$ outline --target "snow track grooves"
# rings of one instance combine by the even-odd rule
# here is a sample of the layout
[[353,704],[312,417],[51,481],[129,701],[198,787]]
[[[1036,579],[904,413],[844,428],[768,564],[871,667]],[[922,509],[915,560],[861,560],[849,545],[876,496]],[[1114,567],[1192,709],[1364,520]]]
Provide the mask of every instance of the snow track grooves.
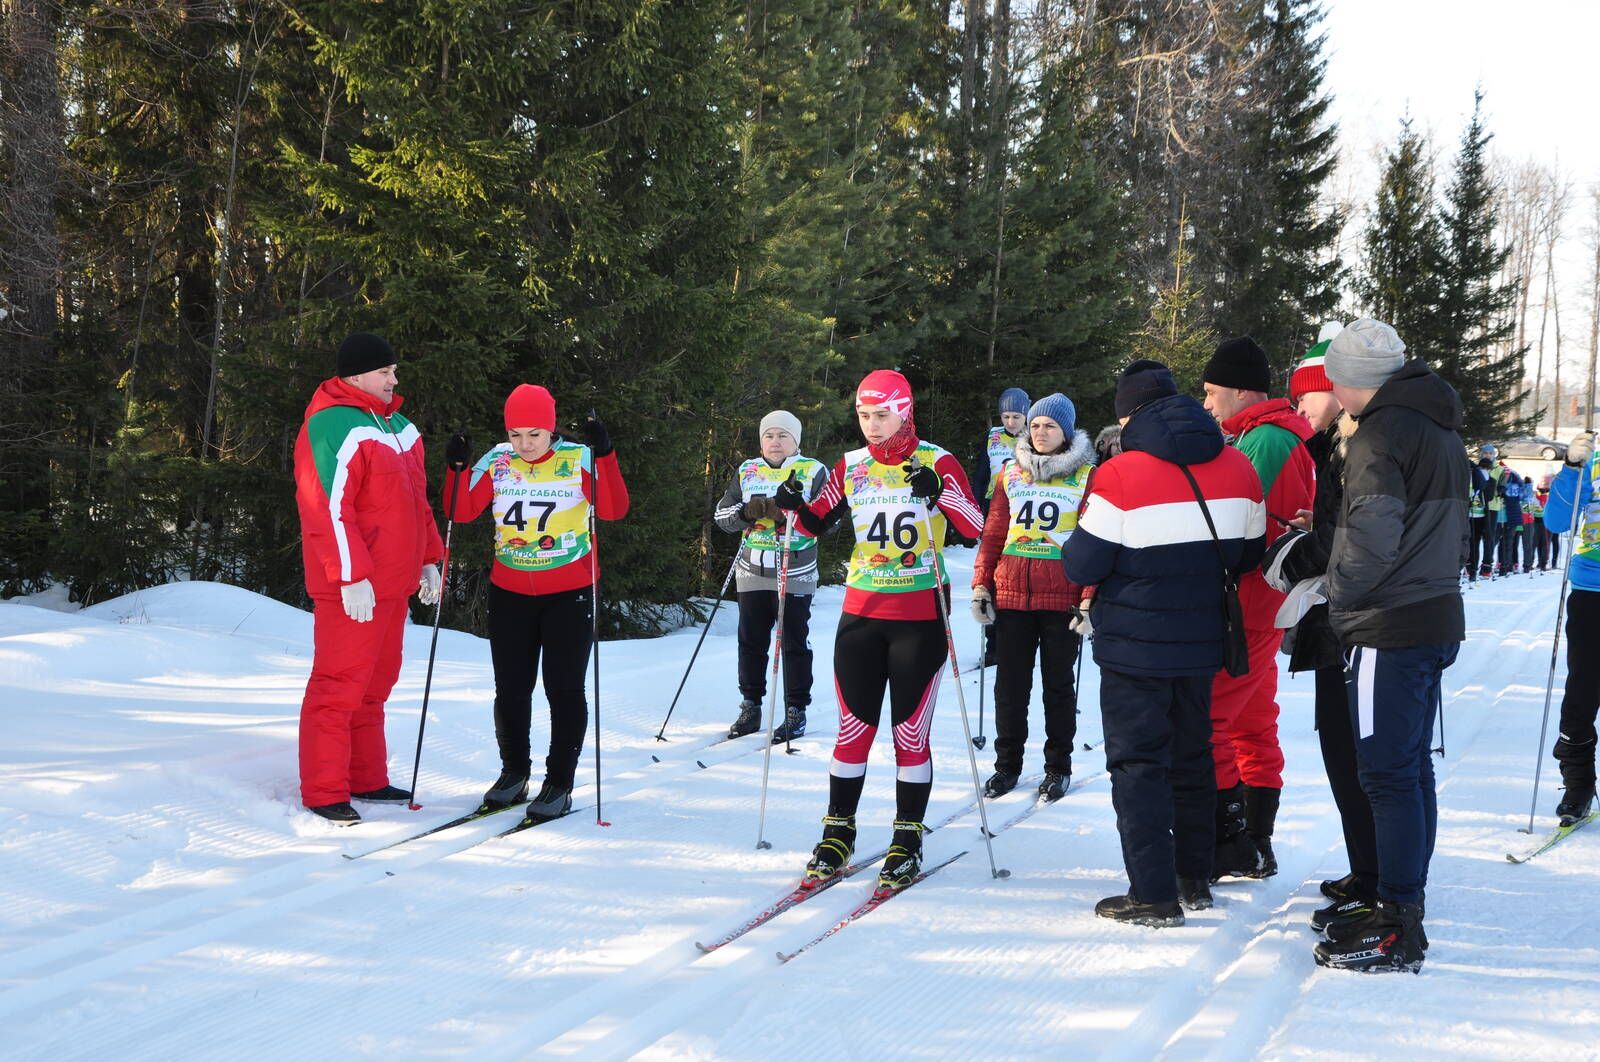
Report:
[[[493,817],[353,861],[338,861],[332,851],[302,858],[193,897],[184,897],[19,950],[0,960],[0,982],[12,986],[0,994],[0,1019],[82,985],[210,942],[233,930],[306,908],[328,899],[467,851],[515,822],[505,817]],[[609,785],[623,784],[610,798],[619,802],[640,791],[701,772],[697,757],[710,768],[761,752],[760,744],[729,744],[721,756],[708,753],[704,745],[685,750],[682,759],[667,759],[622,773],[607,781]],[[550,839],[535,843],[560,848],[564,831],[549,823],[526,835]],[[594,808],[591,800],[565,821],[568,830]],[[162,927],[181,919],[183,924],[163,934]],[[523,843],[508,837],[500,843]]]
[[[557,1004],[550,1015],[520,1026],[484,1050],[486,1057],[521,1057],[542,1046],[545,1053],[627,1057],[670,1033],[686,1013],[731,1006],[754,987],[786,975],[772,953],[778,941],[795,948],[843,917],[873,890],[874,874],[839,885],[709,955],[673,944],[636,966]],[[929,867],[967,848],[971,864],[982,838],[967,835],[979,822],[975,806],[943,829],[927,835],[924,860]],[[997,834],[1030,816],[1036,797],[1021,788],[988,803],[990,821]],[[617,1018],[620,1001],[647,988],[653,1003],[630,1018]],[[1109,777],[1103,769],[1076,783],[1056,806],[1064,805],[1084,789]],[[898,908],[909,903],[926,884],[891,902]]]
[[[1323,877],[1340,877],[1348,868],[1341,863],[1342,831],[1336,807],[1295,838],[1292,846],[1278,845],[1280,868],[1277,877],[1245,884],[1252,907],[1242,907],[1238,884],[1225,883],[1213,889],[1226,918],[1171,984],[1179,991],[1167,991],[1139,1015],[1108,1057],[1131,1060],[1165,1057],[1250,1057],[1265,1044],[1298,1000],[1308,979],[1318,972],[1310,953],[1317,939],[1305,922],[1313,909],[1324,902],[1317,885]],[[1464,678],[1446,671],[1446,711],[1462,690],[1479,685],[1500,666],[1495,656],[1487,654]],[[1494,706],[1468,715],[1470,730],[1452,729],[1449,755],[1459,759],[1473,746]],[[1521,631],[1529,618],[1548,610],[1538,598],[1529,598],[1503,622],[1502,632]],[[1435,760],[1436,784],[1441,794],[1450,781],[1441,762]],[[1316,898],[1311,904],[1292,902],[1306,895]]]

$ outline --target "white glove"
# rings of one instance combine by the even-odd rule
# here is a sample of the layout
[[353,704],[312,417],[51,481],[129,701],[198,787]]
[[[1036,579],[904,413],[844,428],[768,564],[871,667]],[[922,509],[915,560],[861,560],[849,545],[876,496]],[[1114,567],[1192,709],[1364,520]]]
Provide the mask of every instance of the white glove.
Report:
[[1283,569],[1293,549],[1309,537],[1307,532],[1292,530],[1280,536],[1267,551],[1261,570],[1266,584],[1281,592],[1288,593],[1294,586],[1296,582],[1285,575]]
[[418,599],[425,606],[435,605],[439,601],[442,584],[442,580],[439,566],[432,564],[427,564],[421,569],[420,584],[418,592]]
[[1583,467],[1593,454],[1594,434],[1587,432],[1575,436],[1567,446],[1566,463],[1576,467]]
[[983,627],[995,623],[996,615],[990,593],[986,587],[973,587],[970,609],[974,620]]
[[1073,608],[1073,619],[1069,621],[1069,628],[1083,638],[1088,639],[1093,633],[1093,627],[1089,615],[1088,607]]
[[375,593],[370,580],[364,579],[358,582],[341,587],[341,595],[345,612],[351,620],[360,623],[370,622],[373,618],[375,607]]

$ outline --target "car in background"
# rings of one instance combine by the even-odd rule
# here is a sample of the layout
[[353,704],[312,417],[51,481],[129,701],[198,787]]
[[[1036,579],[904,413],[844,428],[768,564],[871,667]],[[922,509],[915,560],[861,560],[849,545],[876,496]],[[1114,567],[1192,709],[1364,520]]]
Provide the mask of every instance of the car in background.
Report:
[[1507,440],[1499,445],[1501,458],[1530,458],[1546,460],[1565,460],[1566,445],[1540,435],[1524,435]]

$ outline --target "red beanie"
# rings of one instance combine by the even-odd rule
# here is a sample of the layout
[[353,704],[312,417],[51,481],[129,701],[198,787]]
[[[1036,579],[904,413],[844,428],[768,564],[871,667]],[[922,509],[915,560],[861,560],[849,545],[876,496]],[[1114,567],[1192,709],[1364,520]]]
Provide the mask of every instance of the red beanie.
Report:
[[513,429],[540,428],[553,432],[556,424],[555,402],[548,390],[541,386],[523,383],[517,386],[507,399],[504,410],[505,424],[508,431]]
[[857,387],[856,406],[886,406],[897,416],[908,422],[912,420],[913,404],[911,387],[905,377],[897,371],[885,369],[871,371]]

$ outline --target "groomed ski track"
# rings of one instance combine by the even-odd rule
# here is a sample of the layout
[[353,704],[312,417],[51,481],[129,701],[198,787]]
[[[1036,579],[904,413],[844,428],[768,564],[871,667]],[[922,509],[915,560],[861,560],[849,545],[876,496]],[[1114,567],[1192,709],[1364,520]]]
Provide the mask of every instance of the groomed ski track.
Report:
[[[1285,681],[1281,729],[1289,766],[1273,880],[1217,885],[1217,907],[1168,932],[1118,926],[1093,918],[1094,900],[1125,888],[1102,750],[1081,750],[1100,736],[1096,669],[1086,665],[1073,792],[995,838],[995,858],[1013,877],[992,880],[974,813],[927,838],[929,864],[965,848],[968,855],[786,966],[773,957],[824,930],[871,891],[872,873],[844,883],[708,956],[694,949],[791,887],[819,830],[834,713],[826,684],[839,597],[825,590],[814,611],[817,699],[799,756],[773,755],[767,853],[754,851],[761,747],[755,737],[706,749],[733,715],[733,627],[720,615],[664,746],[651,741],[693,636],[606,645],[606,830],[594,825],[592,760],[584,759],[574,815],[513,837],[470,844],[511,824],[492,819],[351,862],[340,859],[464,810],[495,772],[486,646],[463,636],[444,637],[423,771],[423,812],[381,809],[371,825],[340,832],[293,812],[293,732],[310,617],[228,588],[160,589],[98,616],[0,614],[0,699],[43,717],[21,727],[20,755],[0,754],[0,883],[15,901],[0,922],[0,1009],[10,1058],[531,1056],[756,1058],[1015,1057],[1584,1057],[1600,1034],[1599,835],[1585,831],[1525,867],[1506,864],[1503,852],[1522,843],[1558,577],[1516,577],[1468,591],[1469,642],[1448,677],[1439,841],[1428,899],[1432,952],[1421,977],[1361,977],[1316,970],[1305,920],[1320,901],[1316,881],[1344,873],[1341,835],[1310,724],[1310,681]],[[948,673],[935,726],[934,822],[971,800],[971,779]],[[388,727],[393,770],[408,774],[426,643],[413,632]],[[893,753],[879,740],[860,814],[863,851],[886,840],[892,811]],[[971,561],[955,550],[957,644],[969,658],[977,635],[962,606]],[[206,597],[238,604],[239,628],[193,623]],[[66,643],[97,638],[103,650],[77,673],[65,671]],[[991,824],[1008,821],[1034,798],[1021,790],[990,804]],[[51,791],[85,793],[90,810],[51,814]],[[1027,772],[1037,771],[1043,735],[1036,682]],[[218,717],[167,740],[167,715]],[[1547,769],[1538,827],[1548,828],[1557,790]]]

